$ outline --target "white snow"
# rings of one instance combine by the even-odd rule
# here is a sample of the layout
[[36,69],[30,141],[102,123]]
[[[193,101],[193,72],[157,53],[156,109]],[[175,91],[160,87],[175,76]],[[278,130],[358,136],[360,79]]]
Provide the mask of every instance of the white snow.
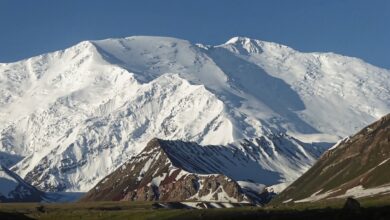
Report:
[[390,158],[386,159],[380,163],[374,168],[376,168],[384,164],[390,160]]
[[256,192],[260,194],[260,193],[264,191],[265,187],[265,185],[257,183],[250,182],[244,181],[237,181],[237,182],[240,186],[242,188]]
[[328,149],[329,151],[332,150],[336,149],[338,147],[342,144],[350,140],[350,137],[348,137],[350,136],[346,137],[338,141],[335,145]]
[[[193,200],[200,201],[208,202],[212,201],[219,202],[231,202],[238,203],[238,201],[236,198],[232,197],[231,197],[224,191],[222,186],[220,186],[214,191],[209,191],[211,192],[206,195],[202,196],[197,195],[200,193],[198,192],[193,196],[189,198],[189,200]],[[215,204],[215,207],[220,208],[222,208],[217,204]],[[215,199],[214,195],[217,195]],[[245,203],[245,201],[242,201],[242,203]],[[222,192],[217,192],[220,191]],[[199,184],[201,185],[203,184]],[[199,186],[201,187],[203,186]]]
[[[302,53],[283,45],[241,37],[233,38],[226,43],[218,46],[198,46],[187,41],[173,38],[140,36],[120,39],[110,39],[90,42],[86,41],[64,50],[46,54],[17,62],[0,64],[0,140],[0,151],[25,157],[13,168],[21,177],[32,176],[31,183],[42,188],[51,187],[73,192],[86,191],[130,158],[140,152],[149,140],[155,137],[166,139],[178,139],[205,144],[228,144],[239,140],[272,135],[285,131],[295,137],[315,142],[335,140],[351,134],[390,111],[390,71],[372,66],[358,59],[327,53]],[[297,164],[291,158],[279,156],[279,152],[272,150],[275,146],[271,144],[269,153],[264,151],[258,159],[266,169],[284,173],[286,181],[294,180],[315,161],[298,143],[293,150],[299,152],[301,163]]]
[[[179,180],[184,176],[188,175],[189,173],[185,171],[181,170],[177,175],[175,179],[176,181]],[[171,173],[177,170],[178,169],[173,169],[172,168]],[[170,173],[169,176],[171,175]]]
[[355,187],[348,189],[344,194],[337,196],[333,197],[329,197],[331,194],[336,192],[340,190],[341,189],[331,190],[324,193],[319,193],[323,190],[320,190],[309,197],[304,199],[295,201],[296,203],[305,202],[312,202],[320,200],[325,198],[327,199],[338,198],[342,198],[353,197],[358,198],[372,196],[382,194],[390,193],[390,185],[387,184],[382,186],[371,188],[364,188],[363,186],[359,185]]
[[281,192],[289,186],[292,182],[289,182],[287,181],[285,182],[273,185],[266,187],[267,190],[271,192],[277,193],[277,194]]
[[[232,203],[228,202],[212,202],[207,204],[214,208],[233,208],[235,207]],[[183,204],[189,207],[196,209],[204,209],[199,205],[201,205],[206,202],[180,202]]]
[[153,178],[151,182],[154,186],[159,186],[161,182],[162,181],[164,180],[167,174],[165,173],[160,176]]
[[339,190],[331,190],[324,193],[319,193],[323,190],[321,188],[320,190],[314,193],[309,197],[304,199],[293,201],[296,203],[310,202],[314,202],[325,198],[332,194],[333,193],[337,192]]
[[366,188],[366,189],[362,186],[360,185],[347,190],[345,194],[335,197],[338,198],[343,198],[352,197],[350,196],[357,198],[366,197],[380,194],[389,193],[390,191],[390,185],[386,185],[378,187],[372,188]]

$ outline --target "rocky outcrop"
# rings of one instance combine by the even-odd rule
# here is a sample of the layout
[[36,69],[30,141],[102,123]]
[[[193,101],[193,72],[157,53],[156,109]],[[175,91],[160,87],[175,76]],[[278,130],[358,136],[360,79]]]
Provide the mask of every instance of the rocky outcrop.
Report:
[[[81,201],[111,200],[142,201],[208,201],[250,203],[265,203],[269,198],[269,193],[264,189],[264,185],[252,182],[238,181],[232,177],[220,172],[222,167],[229,165],[217,160],[219,167],[210,165],[207,157],[202,157],[201,152],[207,153],[207,146],[200,146],[194,147],[195,143],[190,143],[170,141],[166,141],[158,139],[153,139],[147,145],[143,151],[138,155],[132,158],[113,173],[109,175],[100,182],[83,197]],[[192,154],[182,154],[175,150],[173,145],[179,143],[183,151],[190,150]],[[223,156],[223,152],[217,152],[218,147],[213,147],[214,154]],[[240,158],[237,152],[237,157],[235,162],[238,168],[244,168],[239,165]],[[241,187],[244,182],[246,186],[251,185],[257,186],[251,190],[247,187]],[[203,160],[204,164],[196,164],[195,161]],[[220,150],[226,150],[226,148],[220,148]],[[225,154],[225,159],[229,159]]]
[[239,202],[249,201],[244,195],[239,185],[234,181],[223,175],[200,176],[193,174],[183,175],[180,179],[174,181],[161,183],[160,186],[149,185],[138,188],[129,192],[124,196],[123,200],[144,201],[160,200],[163,201],[180,201],[193,200],[197,201],[207,198],[207,201],[216,201]]
[[330,198],[342,198],[353,197],[357,198],[369,196],[384,195],[390,193],[390,175],[388,175],[390,168],[390,114],[376,122],[368,126],[353,136],[344,139],[324,154],[315,165],[296,181],[283,191],[280,195],[275,198],[275,203],[292,202],[309,202],[322,200]]

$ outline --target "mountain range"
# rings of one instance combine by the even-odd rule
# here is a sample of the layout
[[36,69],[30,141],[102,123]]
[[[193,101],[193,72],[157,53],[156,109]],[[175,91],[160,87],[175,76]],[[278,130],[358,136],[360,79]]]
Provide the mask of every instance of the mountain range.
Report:
[[[17,62],[0,64],[0,163],[22,177],[26,182],[43,191],[60,192],[85,192],[102,183],[107,175],[118,172],[123,164],[132,164],[154,137],[165,145],[156,151],[165,152],[167,170],[160,171],[166,175],[175,167],[200,179],[199,175],[219,174],[233,181],[245,181],[264,186],[273,186],[277,192],[304,173],[328,147],[342,138],[352,134],[390,111],[390,71],[373,66],[359,59],[330,53],[303,53],[283,45],[241,37],[235,37],[220,45],[214,46],[198,44],[175,38],[138,36],[125,38],[82,42],[67,49],[38,56]],[[237,163],[236,158],[247,158],[246,163],[238,163],[243,172],[210,168],[204,168],[217,158],[222,167],[229,167]],[[227,158],[191,156],[215,150]],[[258,177],[237,175],[255,167]],[[194,158],[195,167],[183,163],[182,158]],[[152,175],[142,181],[149,182]],[[176,156],[182,159],[171,160]]]

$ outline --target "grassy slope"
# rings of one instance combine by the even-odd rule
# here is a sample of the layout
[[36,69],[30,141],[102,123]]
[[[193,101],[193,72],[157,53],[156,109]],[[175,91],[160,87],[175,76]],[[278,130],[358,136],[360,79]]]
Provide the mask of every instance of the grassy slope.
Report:
[[390,183],[390,175],[386,175],[390,169],[390,161],[382,163],[390,158],[390,115],[384,117],[380,120],[363,129],[338,147],[325,153],[317,162],[317,163],[274,199],[272,204],[279,204],[291,199],[295,201],[309,197],[315,193],[324,193],[328,191],[334,191],[329,197],[333,197],[344,194],[349,189],[361,185],[365,188],[372,188],[381,186]]

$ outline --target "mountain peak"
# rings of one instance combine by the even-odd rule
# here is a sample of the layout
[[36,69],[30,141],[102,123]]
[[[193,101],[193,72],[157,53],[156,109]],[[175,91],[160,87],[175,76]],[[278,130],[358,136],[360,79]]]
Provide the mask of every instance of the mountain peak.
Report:
[[224,44],[220,46],[234,47],[234,50],[241,53],[246,54],[253,54],[262,53],[263,51],[264,42],[258,40],[254,40],[246,37],[233,37]]
[[233,37],[226,42],[225,44],[235,44],[239,43],[242,44],[249,43],[255,40],[252,39],[247,37],[238,36],[234,36],[236,37]]

